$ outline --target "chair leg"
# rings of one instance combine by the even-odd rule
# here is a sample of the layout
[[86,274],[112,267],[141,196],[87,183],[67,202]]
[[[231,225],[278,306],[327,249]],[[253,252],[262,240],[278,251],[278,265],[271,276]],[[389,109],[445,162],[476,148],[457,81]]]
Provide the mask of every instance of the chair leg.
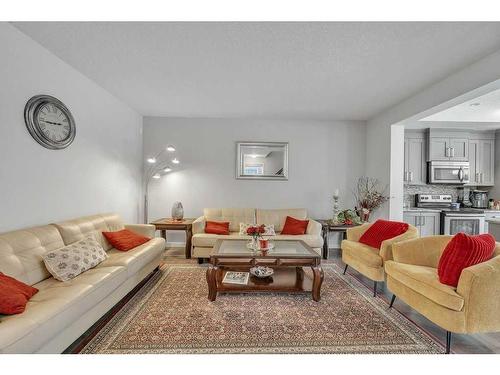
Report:
[[197,258],[198,262],[198,264],[203,264],[204,263],[204,259],[202,258]]
[[376,297],[377,293],[377,283],[378,282],[374,281],[373,292],[373,296]]
[[395,301],[396,297],[395,293],[394,295],[393,293],[389,307],[389,308],[393,308],[392,307]]
[[452,333],[448,331],[446,333],[446,350],[445,354],[449,354],[450,353],[451,341],[452,337]]
[[348,268],[348,267],[347,263],[344,269],[343,274],[345,275]]

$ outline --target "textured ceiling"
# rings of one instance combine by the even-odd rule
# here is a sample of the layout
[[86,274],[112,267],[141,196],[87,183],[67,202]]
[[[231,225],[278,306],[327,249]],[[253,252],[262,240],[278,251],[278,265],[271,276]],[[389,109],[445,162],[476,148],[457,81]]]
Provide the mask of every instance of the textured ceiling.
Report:
[[496,90],[489,93],[467,101],[458,105],[452,107],[423,119],[421,121],[430,121],[451,122],[455,121],[470,122],[489,122],[500,123],[500,90]]
[[390,107],[439,80],[495,51],[500,49],[500,23],[227,23],[63,23],[37,23],[17,22],[12,24],[142,114],[154,116],[342,119],[365,120]]

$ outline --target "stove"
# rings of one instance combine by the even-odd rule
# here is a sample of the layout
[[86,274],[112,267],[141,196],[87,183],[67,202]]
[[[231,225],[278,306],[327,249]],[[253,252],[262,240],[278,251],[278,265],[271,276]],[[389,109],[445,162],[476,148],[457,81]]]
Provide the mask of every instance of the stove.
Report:
[[451,194],[416,194],[415,197],[416,206],[420,208],[438,209],[441,210],[441,234],[449,235],[453,235],[459,232],[464,232],[472,235],[485,233],[485,216],[484,211],[465,207],[460,207],[459,203],[453,203]]

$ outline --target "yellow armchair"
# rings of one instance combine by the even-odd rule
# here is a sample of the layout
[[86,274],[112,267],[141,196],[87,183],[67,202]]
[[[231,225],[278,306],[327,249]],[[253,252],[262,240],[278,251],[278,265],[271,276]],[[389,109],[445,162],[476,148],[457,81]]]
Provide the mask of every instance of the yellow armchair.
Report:
[[467,268],[462,271],[457,288],[440,283],[437,270],[438,265],[441,255],[452,236],[430,236],[397,243],[392,246],[393,259],[386,262],[385,267],[387,287],[393,294],[390,307],[394,304],[396,296],[430,320],[447,331],[446,340],[446,354],[450,351],[452,333],[464,333],[495,332],[500,331],[500,243],[497,243],[493,258],[488,261]]
[[347,239],[342,241],[341,245],[342,255],[342,259],[345,264],[344,275],[349,266],[353,268],[374,282],[373,292],[375,297],[377,292],[377,282],[383,282],[385,278],[384,269],[384,262],[392,259],[392,248],[395,243],[418,237],[418,232],[416,228],[410,225],[407,231],[401,235],[382,242],[380,250],[358,242],[361,237],[373,223],[367,223],[362,225],[347,229]]

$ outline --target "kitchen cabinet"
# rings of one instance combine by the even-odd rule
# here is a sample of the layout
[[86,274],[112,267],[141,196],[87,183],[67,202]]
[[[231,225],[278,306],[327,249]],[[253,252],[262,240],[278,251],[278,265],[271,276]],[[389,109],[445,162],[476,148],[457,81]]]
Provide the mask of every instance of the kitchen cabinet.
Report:
[[437,129],[428,129],[428,150],[427,161],[468,161],[469,155],[469,142],[468,133],[457,130]]
[[412,210],[404,211],[403,217],[403,221],[416,227],[421,237],[436,235],[440,235],[440,212],[431,212]]
[[[470,139],[469,145],[470,180],[469,185],[476,186],[493,186],[494,182],[495,140],[490,138],[491,139]],[[478,136],[486,136],[481,134]]]
[[414,137],[405,135],[404,152],[404,182],[410,185],[422,185],[426,184],[426,164],[425,141],[424,137]]

